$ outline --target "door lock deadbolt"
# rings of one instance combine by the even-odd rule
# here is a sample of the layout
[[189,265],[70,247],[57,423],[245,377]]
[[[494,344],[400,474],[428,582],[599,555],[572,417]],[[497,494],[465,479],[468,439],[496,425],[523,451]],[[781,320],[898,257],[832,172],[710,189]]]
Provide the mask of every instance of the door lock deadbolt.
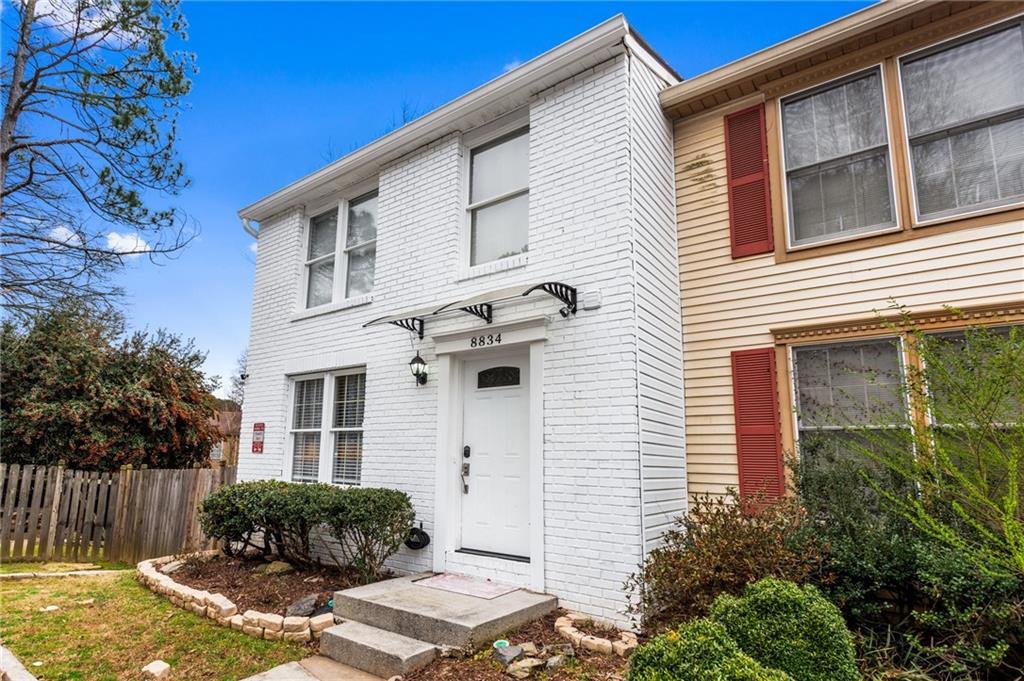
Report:
[[463,449],[463,457],[468,459],[471,455],[471,450],[469,445],[465,445]]

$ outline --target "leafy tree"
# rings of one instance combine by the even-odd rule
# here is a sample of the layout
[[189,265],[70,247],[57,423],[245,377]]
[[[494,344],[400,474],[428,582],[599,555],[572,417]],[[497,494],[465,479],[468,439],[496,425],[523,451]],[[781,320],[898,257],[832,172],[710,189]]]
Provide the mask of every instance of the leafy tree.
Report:
[[211,418],[214,414],[213,385],[199,369],[205,357],[192,343],[166,332],[125,334],[123,320],[116,314],[100,315],[72,305],[40,313],[25,327],[6,320],[2,329],[3,362],[0,374],[4,390],[0,399],[0,429],[6,462],[52,465],[64,459],[69,467],[108,470],[127,464],[166,468],[186,467],[204,461],[219,436]]
[[71,296],[100,307],[120,291],[107,280],[130,256],[170,254],[184,246],[194,234],[174,208],[153,204],[158,198],[176,195],[188,182],[176,153],[176,121],[181,99],[189,92],[195,57],[189,53],[168,50],[167,42],[174,37],[185,39],[186,24],[176,0],[17,0],[5,8],[4,43],[8,46],[0,72],[3,113],[0,122],[0,244],[5,252],[2,265],[2,300],[8,313],[24,319]]
[[[964,554],[989,575],[1024,575],[1024,390],[1024,326],[972,327],[957,333],[925,333],[905,314],[899,325],[919,362],[909,363],[896,408],[891,401],[881,401],[877,407],[883,421],[895,425],[886,429],[851,426],[847,430],[856,436],[846,439],[848,448],[863,459],[872,460],[907,484],[897,486],[880,483],[877,476],[864,475],[885,501],[923,534]],[[903,410],[902,404],[915,405],[917,409]]]

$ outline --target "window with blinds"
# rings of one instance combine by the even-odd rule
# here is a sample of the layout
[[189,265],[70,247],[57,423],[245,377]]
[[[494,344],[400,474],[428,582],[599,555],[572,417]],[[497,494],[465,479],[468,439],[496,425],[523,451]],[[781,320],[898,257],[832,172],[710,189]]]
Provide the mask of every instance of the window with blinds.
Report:
[[365,371],[327,374],[294,380],[291,432],[292,441],[292,481],[305,483],[324,482],[353,485],[360,483],[362,463],[363,421],[365,406]]
[[291,433],[293,442],[292,461],[292,480],[296,482],[317,482],[319,477],[319,466],[324,390],[324,378],[296,380],[293,389],[294,398]]
[[[798,433],[801,457],[810,463],[848,460],[866,447],[877,446],[886,430],[905,423],[906,407],[903,400],[903,375],[899,340],[891,338],[838,344],[794,347],[793,357]],[[861,439],[857,444],[850,441],[855,438]],[[874,431],[870,436],[864,429]]]
[[359,484],[361,475],[362,447],[363,434],[362,430],[365,405],[365,373],[341,375],[335,377],[335,393],[332,426],[331,430],[334,444],[332,482],[339,484]]
[[781,100],[783,141],[790,236],[790,245],[799,246],[896,227],[891,169],[891,162],[880,68],[866,71]]
[[917,213],[921,220],[941,218],[1024,201],[1024,20],[1018,20],[900,59],[900,70]]

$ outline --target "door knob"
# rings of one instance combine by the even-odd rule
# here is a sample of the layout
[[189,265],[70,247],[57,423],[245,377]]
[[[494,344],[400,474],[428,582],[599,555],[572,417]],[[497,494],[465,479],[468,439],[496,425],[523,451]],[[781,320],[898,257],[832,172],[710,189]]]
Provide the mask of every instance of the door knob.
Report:
[[461,469],[461,475],[463,490],[463,494],[468,494],[469,488],[468,481],[468,477],[470,473],[470,464],[467,462],[462,464]]

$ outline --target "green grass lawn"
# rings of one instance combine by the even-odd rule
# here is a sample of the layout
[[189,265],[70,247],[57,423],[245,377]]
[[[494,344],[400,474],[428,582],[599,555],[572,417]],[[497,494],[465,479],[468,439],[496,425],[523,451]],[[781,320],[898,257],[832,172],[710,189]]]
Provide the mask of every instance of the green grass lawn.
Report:
[[96,569],[128,569],[133,567],[124,563],[101,561],[79,563],[59,562],[7,562],[0,564],[0,574],[5,574],[31,572],[35,573],[48,572],[61,572]]
[[[159,658],[170,664],[175,679],[239,679],[309,655],[312,650],[297,644],[255,639],[177,608],[137,583],[132,572],[120,574],[0,582],[0,638],[33,674],[43,681],[60,680],[91,681],[141,678],[140,667]],[[59,611],[47,613],[38,610],[49,605],[59,605]],[[91,605],[82,602],[88,599],[96,599]]]

